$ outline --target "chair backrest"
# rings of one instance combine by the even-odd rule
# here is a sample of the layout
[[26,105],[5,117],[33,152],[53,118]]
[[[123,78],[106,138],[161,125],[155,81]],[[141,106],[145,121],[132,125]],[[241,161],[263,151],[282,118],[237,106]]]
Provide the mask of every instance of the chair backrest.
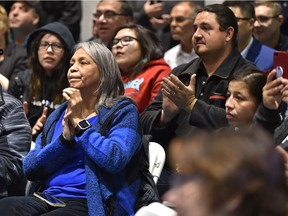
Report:
[[[31,183],[28,179],[27,181],[25,191],[25,195],[28,196],[29,194],[30,189],[31,191],[31,187],[32,181]],[[36,147],[36,143],[33,141],[31,141],[30,151],[31,151]]]
[[162,146],[159,144],[155,142],[149,142],[149,170],[151,173],[153,177],[153,179],[155,183],[156,184],[159,178],[163,168],[165,162],[166,156],[165,152]]
[[145,206],[141,208],[136,212],[135,216],[164,216],[162,215],[169,216],[177,216],[177,212],[171,208],[168,207],[161,203],[155,202],[153,203],[152,203],[147,206]]
[[31,141],[30,151],[34,149],[36,147],[36,143],[33,141]]

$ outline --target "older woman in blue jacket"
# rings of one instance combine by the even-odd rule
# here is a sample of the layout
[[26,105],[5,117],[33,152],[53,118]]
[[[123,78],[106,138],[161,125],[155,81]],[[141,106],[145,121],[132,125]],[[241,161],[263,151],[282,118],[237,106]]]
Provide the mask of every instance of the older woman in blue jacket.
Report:
[[[134,103],[122,95],[124,90],[119,70],[111,52],[105,46],[92,42],[86,42],[76,45],[74,53],[70,61],[70,68],[67,75],[70,86],[62,91],[67,101],[51,114],[45,123],[43,131],[36,140],[36,148],[28,154],[23,163],[24,172],[29,180],[42,182],[40,190],[64,202],[65,207],[56,207],[36,197],[13,197],[0,200],[0,211],[6,215],[16,215],[28,212],[32,215],[54,215],[58,213],[65,215],[108,215],[133,215],[140,184],[140,166],[133,166],[140,158],[142,143],[142,135],[140,131],[138,111]],[[101,129],[111,114],[111,120],[103,133]],[[132,179],[130,173],[133,173]]]

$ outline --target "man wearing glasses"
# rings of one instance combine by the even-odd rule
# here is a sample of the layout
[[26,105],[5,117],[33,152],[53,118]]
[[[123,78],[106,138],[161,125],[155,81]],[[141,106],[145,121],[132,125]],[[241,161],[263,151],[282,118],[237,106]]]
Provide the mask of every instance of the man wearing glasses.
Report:
[[192,41],[192,37],[194,33],[193,27],[194,21],[196,14],[196,10],[201,7],[195,3],[191,2],[186,2],[182,1],[184,2],[180,2],[173,7],[170,16],[170,30],[172,37],[175,41],[179,41],[180,43],[167,51],[164,56],[165,61],[167,62],[172,69],[181,64],[187,63],[193,59],[198,57],[193,48]]
[[284,16],[282,14],[282,9],[281,4],[277,2],[265,1],[255,1],[255,10],[256,20],[254,24],[254,36],[262,43],[277,50],[288,51],[288,37],[281,33],[281,26],[284,20]]
[[237,37],[238,45],[238,49],[242,56],[247,59],[255,63],[258,68],[264,71],[270,71],[273,66],[273,57],[275,50],[259,42],[257,39],[253,38],[253,33],[255,18],[255,13],[254,6],[252,3],[245,1],[225,1],[223,4],[227,6],[232,10],[236,17],[238,26],[238,33]]
[[96,7],[96,12],[93,14],[98,35],[101,42],[108,46],[110,41],[112,40],[117,29],[123,26],[128,23],[133,22],[133,10],[129,2],[128,1],[112,0],[100,0]]
[[29,34],[42,24],[43,20],[43,15],[40,3],[36,1],[15,1],[12,5],[8,14],[9,26],[13,36],[11,42],[7,46],[4,51],[4,59],[0,65],[0,82],[3,88],[7,90],[10,82],[15,80],[16,83],[18,78],[19,73],[26,70],[28,68],[26,48],[27,38]]

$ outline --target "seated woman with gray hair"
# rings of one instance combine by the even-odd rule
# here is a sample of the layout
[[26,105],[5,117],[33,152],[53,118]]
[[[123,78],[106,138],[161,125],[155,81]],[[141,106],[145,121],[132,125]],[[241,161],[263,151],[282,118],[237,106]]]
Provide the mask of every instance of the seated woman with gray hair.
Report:
[[[22,215],[26,214],[35,215],[98,215],[133,215],[140,186],[140,166],[137,166],[143,152],[142,137],[139,122],[139,115],[135,104],[123,95],[124,90],[118,66],[111,52],[105,46],[92,42],[84,42],[76,45],[70,63],[70,67],[67,75],[70,87],[63,89],[63,95],[66,101],[49,116],[44,126],[41,134],[37,137],[36,146],[24,159],[23,165],[24,173],[30,181],[40,181],[39,188],[34,196],[5,198],[0,201],[0,212],[4,215]],[[104,131],[100,131],[108,118],[110,119]]]

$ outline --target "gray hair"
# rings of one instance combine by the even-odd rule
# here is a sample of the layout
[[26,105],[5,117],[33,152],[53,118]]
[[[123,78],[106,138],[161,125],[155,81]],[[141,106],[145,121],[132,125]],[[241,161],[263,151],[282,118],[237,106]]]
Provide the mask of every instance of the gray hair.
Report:
[[91,41],[87,42],[82,42],[77,44],[74,48],[74,53],[81,48],[88,54],[97,65],[100,75],[100,83],[98,87],[95,92],[98,98],[97,104],[95,105],[95,109],[97,114],[102,106],[108,107],[112,107],[117,101],[123,97],[124,92],[124,88],[119,68],[115,60],[113,55],[109,49],[105,46],[101,44]]

